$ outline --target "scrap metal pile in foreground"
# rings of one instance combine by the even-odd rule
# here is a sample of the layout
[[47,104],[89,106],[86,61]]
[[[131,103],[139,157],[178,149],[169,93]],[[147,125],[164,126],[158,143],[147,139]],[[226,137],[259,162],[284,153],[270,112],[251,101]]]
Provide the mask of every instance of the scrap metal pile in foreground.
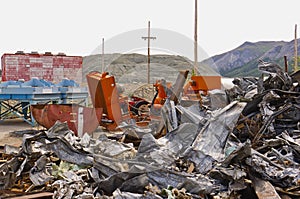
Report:
[[118,142],[103,135],[97,139],[93,139],[86,134],[81,138],[75,137],[64,123],[57,123],[47,131],[24,134],[22,148],[5,147],[5,155],[8,160],[0,166],[0,187],[2,195],[10,190],[22,189],[27,192],[48,191],[54,192],[53,198],[207,198],[300,198],[300,172],[299,168],[300,160],[300,101],[299,82],[285,73],[275,64],[260,62],[259,69],[270,74],[268,79],[264,81],[254,78],[234,79],[235,87],[227,92],[227,97],[232,100],[226,107],[212,111],[197,104],[187,108],[177,105],[170,101],[166,102],[162,112],[167,132],[166,136],[155,139],[157,128],[150,124],[148,128],[141,128],[128,125],[124,130],[124,134],[134,132],[142,138],[138,148],[134,148],[132,144]]

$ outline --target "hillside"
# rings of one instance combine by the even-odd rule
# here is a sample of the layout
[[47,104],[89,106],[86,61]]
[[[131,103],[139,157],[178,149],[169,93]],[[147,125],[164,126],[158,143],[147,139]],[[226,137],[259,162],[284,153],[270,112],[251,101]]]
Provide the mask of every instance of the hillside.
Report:
[[[246,42],[240,46],[228,52],[218,55],[212,57],[200,63],[204,64],[210,62],[214,62],[219,71],[222,76],[232,77],[241,76],[255,76],[259,75],[259,71],[257,69],[258,60],[262,59],[265,61],[272,61],[284,66],[284,56],[286,55],[290,64],[289,68],[291,71],[291,64],[293,63],[294,51],[294,41],[287,42],[281,41],[271,41],[267,42],[263,41],[254,43]],[[298,45],[298,52],[300,49]]]
[[[292,69],[294,53],[294,41],[287,42],[283,41],[261,41],[256,43],[246,42],[232,50],[222,54],[214,56],[199,63],[198,74],[205,75],[216,75],[220,74],[226,77],[251,76],[258,76],[260,73],[257,68],[259,58],[265,61],[273,61],[284,67],[284,56],[287,56],[289,65],[290,72]],[[119,83],[143,83],[147,82],[147,56],[145,55],[133,53],[131,54],[114,54],[104,54],[104,63],[105,67],[102,71],[106,71],[115,76]],[[150,76],[151,83],[154,83],[158,79],[166,79],[167,81],[174,82],[180,70],[189,70],[191,75],[193,68],[193,62],[185,57],[177,55],[151,55]],[[101,71],[102,59],[102,55],[90,55],[83,58],[83,69],[84,75],[93,70]],[[300,52],[300,38],[299,41],[298,52]]]
[[[147,82],[147,56],[145,55],[133,53],[134,54],[104,54],[104,63],[105,67],[102,71],[106,71],[115,76],[117,82],[122,83],[134,83]],[[173,82],[175,81],[180,70],[189,70],[191,74],[193,67],[193,63],[187,58],[181,56],[173,55],[151,55],[150,74],[150,82],[153,83],[158,79],[165,79],[168,81]],[[102,55],[92,55],[84,57],[83,62],[83,71],[84,75],[91,71],[101,71]],[[206,64],[207,65],[199,67],[201,71],[198,73],[208,75],[219,75],[210,66]]]

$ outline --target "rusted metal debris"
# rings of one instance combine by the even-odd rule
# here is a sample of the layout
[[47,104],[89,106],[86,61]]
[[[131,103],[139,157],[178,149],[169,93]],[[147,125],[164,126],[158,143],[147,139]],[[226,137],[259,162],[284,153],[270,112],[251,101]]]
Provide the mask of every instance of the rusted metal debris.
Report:
[[[299,82],[281,70],[279,66],[272,63],[260,62],[259,69],[269,74],[265,80],[257,78],[242,78],[233,80],[236,86],[226,92],[229,99],[229,104],[223,108],[213,108],[202,106],[198,103],[188,107],[181,106],[179,99],[178,104],[168,98],[162,110],[163,125],[152,122],[148,127],[139,127],[132,124],[122,124],[123,133],[132,135],[141,140],[136,148],[132,143],[124,143],[111,139],[104,134],[95,140],[86,134],[81,138],[76,137],[67,127],[66,123],[57,123],[47,131],[42,131],[24,135],[21,148],[5,147],[0,166],[0,192],[5,198],[5,192],[17,189],[28,193],[46,191],[52,192],[54,198],[206,198],[300,198],[300,192],[300,103]],[[167,135],[156,139],[157,132],[163,126]]]
[[96,130],[100,123],[102,118],[102,108],[92,108],[83,106],[76,104],[36,104],[30,106],[31,110],[33,116],[37,122],[39,124],[47,129],[51,128],[55,123],[58,120],[62,122],[67,122],[69,129],[73,131],[77,136],[81,137],[85,132],[90,134]]

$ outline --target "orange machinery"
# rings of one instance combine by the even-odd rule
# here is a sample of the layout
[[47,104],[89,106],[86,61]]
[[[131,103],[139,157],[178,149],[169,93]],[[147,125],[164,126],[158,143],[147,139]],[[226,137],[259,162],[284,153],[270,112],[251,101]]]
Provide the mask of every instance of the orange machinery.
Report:
[[102,108],[107,122],[103,122],[106,120],[102,119],[102,124],[102,125],[111,130],[115,129],[121,121],[122,119],[122,114],[118,91],[116,85],[115,79],[114,76],[110,76],[107,72],[103,73],[100,73],[95,71],[90,73],[86,76],[91,98],[94,108]]
[[[179,94],[182,90],[185,81],[187,77],[188,71],[181,71],[179,74],[172,91],[170,89],[172,84],[164,82],[166,80],[159,80],[153,85],[156,89],[157,92],[153,99],[152,103],[145,100],[141,98],[132,96],[129,101],[127,97],[119,95],[114,77],[115,76],[111,76],[106,72],[102,73],[94,71],[86,75],[88,85],[92,101],[94,108],[103,108],[103,115],[101,124],[109,130],[114,130],[122,120],[130,119],[130,118],[134,119],[139,122],[138,116],[145,117],[143,120],[149,120],[151,116],[149,114],[145,116],[144,112],[150,112],[150,106],[156,110],[160,110],[165,101],[168,97],[177,103]],[[149,111],[143,110],[147,107]]]
[[153,99],[153,104],[162,105],[163,105],[168,96],[167,93],[168,89],[171,89],[172,84],[169,82],[167,82],[163,79],[159,80],[156,80],[156,83],[152,85],[155,87],[157,93],[156,94]]
[[192,100],[199,99],[201,100],[200,91],[203,91],[203,94],[206,96],[209,90],[217,89],[221,89],[221,76],[191,76],[191,80],[186,83],[184,87],[183,95]]
[[92,101],[94,108],[103,108],[103,114],[102,121],[101,125],[105,127],[109,130],[115,130],[122,120],[135,119],[137,124],[144,125],[148,123],[150,119],[149,114],[150,107],[151,103],[144,99],[135,96],[131,96],[129,100],[127,96],[122,96],[118,91],[115,80],[114,76],[110,76],[107,72],[102,73],[94,71],[90,73],[86,76],[89,89]]

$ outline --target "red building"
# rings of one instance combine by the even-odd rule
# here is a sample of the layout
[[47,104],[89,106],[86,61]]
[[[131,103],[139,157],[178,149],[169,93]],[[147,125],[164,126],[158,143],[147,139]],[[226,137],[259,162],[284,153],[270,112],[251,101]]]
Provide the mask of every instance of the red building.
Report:
[[23,79],[27,81],[35,77],[46,80],[56,83],[60,82],[62,79],[66,78],[71,79],[75,81],[80,84],[82,81],[82,62],[83,58],[80,56],[67,56],[62,53],[55,55],[49,52],[42,54],[36,53],[38,52],[25,53],[21,51],[16,52],[18,53],[12,54],[7,53],[2,55],[1,59],[2,75],[2,81],[15,80]]

